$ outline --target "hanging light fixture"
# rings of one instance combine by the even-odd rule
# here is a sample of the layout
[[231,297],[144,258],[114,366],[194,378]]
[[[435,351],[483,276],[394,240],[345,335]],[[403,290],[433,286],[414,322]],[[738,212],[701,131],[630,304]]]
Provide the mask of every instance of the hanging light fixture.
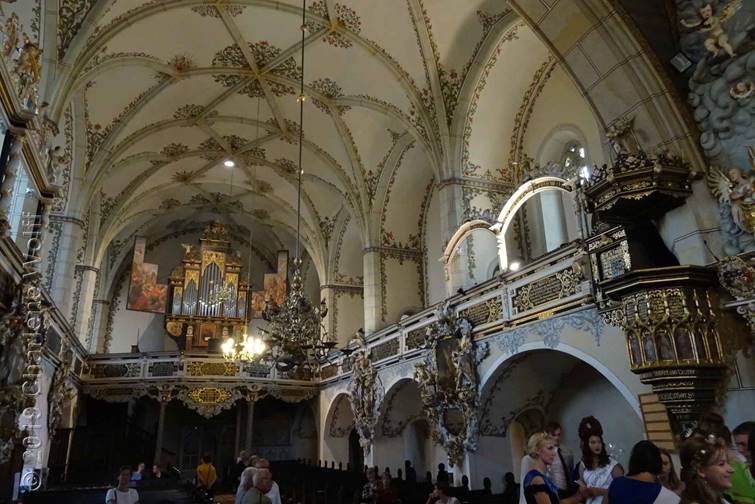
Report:
[[297,98],[299,105],[299,132],[297,186],[297,214],[296,245],[289,291],[280,307],[267,298],[263,317],[269,324],[266,330],[272,343],[271,355],[278,368],[299,377],[306,377],[323,361],[329,351],[335,347],[336,343],[328,340],[324,320],[328,311],[325,301],[314,304],[304,294],[301,253],[301,222],[303,138],[304,103],[306,99],[304,86],[306,18],[306,0],[302,2],[302,19],[300,92]]

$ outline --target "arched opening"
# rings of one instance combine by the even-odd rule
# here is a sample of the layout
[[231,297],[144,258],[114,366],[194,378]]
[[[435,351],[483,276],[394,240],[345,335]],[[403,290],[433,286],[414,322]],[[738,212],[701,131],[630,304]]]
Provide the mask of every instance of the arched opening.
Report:
[[492,277],[496,270],[498,263],[496,255],[496,236],[490,229],[490,222],[480,219],[475,219],[464,223],[453,235],[446,246],[441,260],[443,263],[448,281],[447,294],[453,294],[457,288],[469,288]]
[[577,428],[582,417],[593,415],[601,421],[605,434],[603,439],[612,446],[612,455],[623,463],[632,445],[644,437],[642,422],[634,407],[608,378],[590,364],[572,355],[554,350],[543,349],[527,351],[516,355],[499,364],[482,385],[479,448],[472,456],[475,462],[476,471],[473,475],[473,485],[480,485],[484,476],[492,479],[494,491],[502,491],[502,476],[509,471],[519,478],[521,463],[529,436],[535,432],[542,430],[548,421],[558,421],[562,426],[562,446],[570,450],[578,461],[580,450]]
[[352,439],[355,434],[355,419],[349,398],[346,393],[341,393],[334,399],[329,408],[326,418],[323,431],[323,441],[319,458],[325,463],[335,462],[336,467],[340,462],[344,467],[347,463],[351,464],[353,459],[355,464],[359,459],[356,452],[361,451],[358,435],[356,437],[356,445]]
[[[518,269],[522,262],[532,259],[557,248],[570,239],[563,208],[563,204],[560,192],[571,193],[571,184],[563,178],[549,175],[536,178],[522,184],[509,198],[503,206],[496,223],[489,228],[497,233],[499,262],[502,271]],[[520,219],[519,236],[515,236],[509,232],[516,219]],[[541,197],[546,193],[557,193],[553,196]],[[558,233],[553,231],[558,227]]]
[[391,386],[383,399],[374,442],[375,461],[383,468],[388,466],[394,476],[400,467],[403,472],[405,461],[410,461],[417,475],[418,481],[424,481],[426,471],[433,471],[437,462],[445,462],[446,457],[444,451],[430,440],[431,428],[424,413],[418,383],[412,379],[402,379]]
[[364,454],[360,442],[359,436],[356,429],[352,429],[349,435],[348,444],[348,464],[351,469],[357,471],[362,471],[364,464]]

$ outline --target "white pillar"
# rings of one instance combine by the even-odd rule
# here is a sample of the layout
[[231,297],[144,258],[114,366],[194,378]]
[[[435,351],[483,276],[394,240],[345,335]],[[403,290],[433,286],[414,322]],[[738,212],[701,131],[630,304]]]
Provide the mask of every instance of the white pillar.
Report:
[[92,342],[88,337],[89,335],[90,317],[92,317],[94,295],[96,286],[99,269],[88,265],[76,265],[76,289],[73,315],[74,327],[74,332],[88,351],[93,352]]
[[74,302],[75,272],[77,254],[82,245],[84,222],[79,219],[58,214],[52,214],[49,220],[53,223],[59,223],[61,227],[58,246],[51,248],[50,253],[55,256],[48,259],[53,262],[53,273],[50,291],[55,303],[64,314],[71,314]]
[[[448,242],[462,223],[463,217],[463,210],[462,206],[463,196],[462,187],[458,180],[448,180],[438,184],[439,207],[441,211],[440,219],[442,240],[444,244]],[[454,295],[458,288],[462,287],[466,282],[468,274],[465,267],[466,263],[466,245],[462,245],[457,253],[445,266],[445,277],[446,291],[448,296]]]
[[384,324],[382,309],[383,299],[383,290],[381,276],[381,266],[380,253],[379,249],[365,249],[363,256],[364,290],[364,326],[365,334],[370,334],[382,328]]

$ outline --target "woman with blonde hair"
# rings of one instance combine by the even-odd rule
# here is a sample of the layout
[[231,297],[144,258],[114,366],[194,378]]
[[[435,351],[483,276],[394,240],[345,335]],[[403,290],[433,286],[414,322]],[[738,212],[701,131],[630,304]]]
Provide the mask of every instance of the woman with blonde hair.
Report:
[[573,496],[559,501],[558,490],[554,483],[546,476],[547,466],[553,463],[556,456],[556,445],[554,440],[548,433],[543,432],[533,434],[529,439],[527,448],[529,455],[533,460],[531,468],[524,477],[522,482],[526,504],[576,504],[584,501],[584,495],[582,491]]
[[682,504],[729,504],[722,496],[732,485],[731,476],[734,471],[727,461],[727,446],[713,435],[705,437],[692,437],[683,443],[680,450],[680,457],[682,466],[681,477],[686,486],[682,494]]

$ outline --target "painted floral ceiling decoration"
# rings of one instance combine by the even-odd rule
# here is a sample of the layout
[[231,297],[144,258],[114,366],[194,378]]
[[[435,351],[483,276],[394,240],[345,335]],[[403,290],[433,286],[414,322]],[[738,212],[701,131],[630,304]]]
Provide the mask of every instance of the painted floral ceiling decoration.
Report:
[[[301,2],[294,0],[58,0],[56,41],[45,40],[44,53],[58,55],[40,88],[53,122],[71,114],[73,138],[73,171],[82,181],[76,218],[93,223],[94,255],[102,257],[109,244],[137,233],[158,238],[176,226],[218,217],[234,229],[253,230],[258,238],[292,248],[296,218],[296,179],[299,123],[297,96],[301,74]],[[491,181],[462,168],[468,161],[471,130],[487,128],[474,112],[493,65],[506,65],[527,76],[500,90],[500,100],[513,102],[516,110],[533,75],[547,59],[547,50],[507,6],[498,0],[319,0],[308,2],[304,50],[305,91],[302,223],[303,242],[322,283],[361,274],[361,260],[330,249],[349,243],[343,236],[357,236],[361,248],[391,246],[421,257],[424,216],[436,185],[460,177],[503,186],[510,181],[502,166],[481,160],[481,170],[499,178]],[[97,219],[88,219],[92,208],[101,210]],[[224,166],[223,160],[234,160],[234,168]]]

